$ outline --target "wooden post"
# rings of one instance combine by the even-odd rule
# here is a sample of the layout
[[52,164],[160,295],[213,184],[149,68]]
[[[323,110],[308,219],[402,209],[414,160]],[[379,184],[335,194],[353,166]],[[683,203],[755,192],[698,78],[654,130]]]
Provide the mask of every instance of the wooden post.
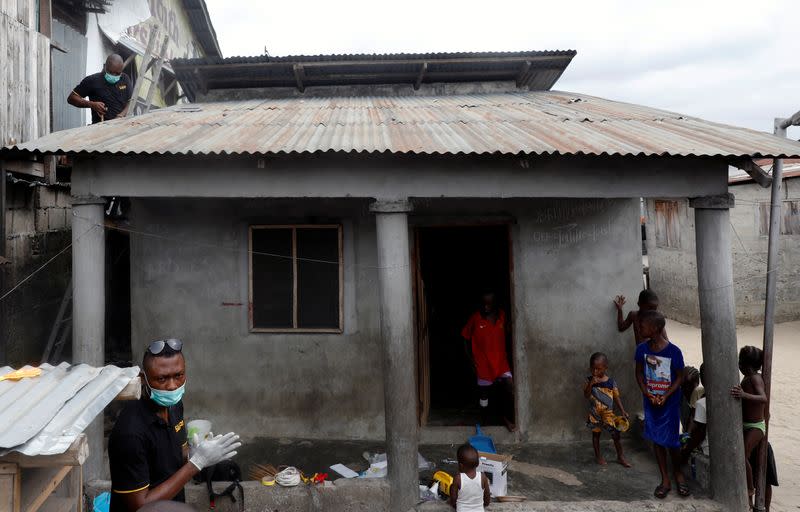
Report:
[[20,499],[21,495],[20,472],[19,466],[13,463],[0,463],[0,510],[12,512],[20,512]]

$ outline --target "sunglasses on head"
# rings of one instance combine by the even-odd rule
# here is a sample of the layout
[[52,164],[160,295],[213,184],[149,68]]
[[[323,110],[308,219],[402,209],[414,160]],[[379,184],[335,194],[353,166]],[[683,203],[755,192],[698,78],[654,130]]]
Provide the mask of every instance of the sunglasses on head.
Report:
[[158,340],[151,342],[147,349],[149,353],[153,355],[157,355],[164,351],[165,347],[168,346],[175,352],[179,352],[182,350],[183,342],[178,339],[167,339],[165,340]]

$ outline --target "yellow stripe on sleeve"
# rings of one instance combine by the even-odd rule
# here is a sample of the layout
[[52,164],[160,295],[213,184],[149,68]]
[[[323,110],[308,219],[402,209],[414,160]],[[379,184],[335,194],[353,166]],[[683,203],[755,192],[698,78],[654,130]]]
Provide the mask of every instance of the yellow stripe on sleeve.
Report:
[[140,488],[131,490],[116,490],[112,489],[113,492],[119,494],[127,494],[141,491],[148,488],[149,487],[149,483],[144,486]]

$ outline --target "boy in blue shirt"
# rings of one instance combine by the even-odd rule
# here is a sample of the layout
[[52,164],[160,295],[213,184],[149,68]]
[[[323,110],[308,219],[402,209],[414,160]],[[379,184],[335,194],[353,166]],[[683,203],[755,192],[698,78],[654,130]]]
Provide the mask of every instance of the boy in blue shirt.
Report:
[[668,451],[672,460],[673,474],[680,496],[690,496],[690,490],[680,469],[680,390],[683,376],[684,362],[681,350],[667,339],[664,332],[666,323],[663,314],[651,310],[639,312],[641,332],[646,341],[637,345],[635,358],[636,368],[636,378],[644,398],[645,425],[644,437],[653,443],[662,480],[653,493],[659,499],[665,498],[671,489],[671,482],[668,470],[667,455]]

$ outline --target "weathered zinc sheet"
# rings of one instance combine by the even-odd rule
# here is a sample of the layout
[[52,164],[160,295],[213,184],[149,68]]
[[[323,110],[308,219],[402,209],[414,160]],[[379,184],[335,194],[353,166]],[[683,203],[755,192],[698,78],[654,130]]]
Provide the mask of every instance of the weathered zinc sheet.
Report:
[[800,143],[753,130],[716,123],[666,111],[567,92],[537,91],[469,95],[300,98],[190,104],[163,109],[149,114],[53,134],[37,141],[16,145],[17,150],[48,153],[141,154],[260,154],[334,152],[417,154],[647,155],[651,156],[800,157]]
[[50,40],[38,32],[34,23],[36,19],[35,2],[21,2],[0,0],[0,144],[13,144],[31,140],[48,133],[50,129]]
[[[65,362],[55,367],[48,364],[41,365],[42,372],[41,376],[14,381],[6,380],[0,382],[0,455],[8,451],[18,451],[27,455],[51,455],[65,452],[88,425],[120,392],[125,386],[139,374],[139,367],[121,368],[110,366],[96,368],[83,364],[72,366]],[[0,377],[14,370],[9,367],[1,367]]]

